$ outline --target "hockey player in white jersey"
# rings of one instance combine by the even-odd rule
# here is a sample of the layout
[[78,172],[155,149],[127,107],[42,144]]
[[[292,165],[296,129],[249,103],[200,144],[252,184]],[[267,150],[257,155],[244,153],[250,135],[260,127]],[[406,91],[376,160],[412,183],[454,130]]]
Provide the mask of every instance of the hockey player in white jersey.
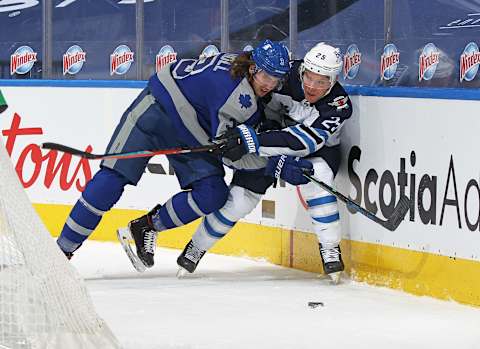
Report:
[[193,272],[204,253],[233,228],[234,224],[253,210],[266,190],[269,184],[263,175],[285,179],[293,184],[302,184],[299,188],[307,204],[314,231],[318,237],[320,254],[325,272],[337,283],[344,268],[339,244],[341,236],[337,199],[317,185],[306,180],[297,172],[287,171],[284,165],[295,160],[291,156],[305,157],[313,163],[315,177],[331,186],[340,163],[340,154],[339,145],[341,128],[352,113],[352,105],[346,92],[337,80],[342,64],[340,50],[324,43],[319,43],[308,52],[302,61],[294,61],[290,73],[282,89],[267,96],[265,112],[269,119],[276,120],[281,126],[276,130],[246,136],[241,132],[229,131],[230,146],[226,146],[224,156],[235,161],[252,151],[245,145],[250,138],[258,155],[271,157],[264,172],[235,172],[228,199],[224,207],[205,217],[191,240],[177,260],[178,265],[189,272]]

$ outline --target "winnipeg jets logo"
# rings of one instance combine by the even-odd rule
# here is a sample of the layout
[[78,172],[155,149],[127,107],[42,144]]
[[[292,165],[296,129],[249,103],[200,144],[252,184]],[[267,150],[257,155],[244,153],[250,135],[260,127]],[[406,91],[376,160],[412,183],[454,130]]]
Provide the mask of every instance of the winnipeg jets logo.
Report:
[[247,109],[252,106],[251,97],[250,95],[246,94],[245,95],[241,94],[240,94],[239,98],[239,102],[241,106],[241,108],[243,108]]
[[336,107],[337,111],[340,110],[345,109],[343,108],[347,109],[349,108],[348,101],[348,96],[341,96],[337,97],[330,103],[327,104],[333,107]]

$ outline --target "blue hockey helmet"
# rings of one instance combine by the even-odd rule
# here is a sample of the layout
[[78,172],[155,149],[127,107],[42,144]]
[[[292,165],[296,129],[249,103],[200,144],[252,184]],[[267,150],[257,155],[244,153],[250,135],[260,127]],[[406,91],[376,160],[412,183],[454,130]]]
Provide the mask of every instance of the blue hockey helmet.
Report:
[[290,68],[289,59],[289,52],[284,44],[266,39],[255,48],[252,53],[252,57],[258,69],[262,70],[275,77],[282,78],[288,73]]

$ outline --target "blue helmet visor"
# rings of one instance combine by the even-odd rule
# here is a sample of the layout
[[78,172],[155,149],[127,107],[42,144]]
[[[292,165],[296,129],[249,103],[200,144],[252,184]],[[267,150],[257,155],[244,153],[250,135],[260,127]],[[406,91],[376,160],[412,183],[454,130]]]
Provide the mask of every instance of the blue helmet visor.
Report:
[[256,69],[256,71],[253,76],[253,79],[263,88],[271,90],[275,89],[280,83],[281,82],[281,78],[272,75],[265,71],[260,69]]

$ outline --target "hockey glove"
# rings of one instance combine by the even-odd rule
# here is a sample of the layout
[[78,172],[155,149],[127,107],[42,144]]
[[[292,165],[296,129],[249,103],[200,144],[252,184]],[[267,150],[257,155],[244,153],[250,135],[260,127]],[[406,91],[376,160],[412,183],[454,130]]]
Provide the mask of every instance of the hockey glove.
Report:
[[238,160],[248,153],[257,153],[258,151],[259,145],[256,133],[252,128],[242,124],[236,127],[229,129],[221,136],[216,139],[217,143],[221,144],[219,152],[222,156],[234,161]]
[[265,174],[273,177],[278,180],[280,178],[293,185],[299,185],[308,183],[310,180],[303,176],[305,169],[309,174],[313,175],[313,165],[310,161],[296,157],[283,155],[269,158],[269,160],[265,170]]

